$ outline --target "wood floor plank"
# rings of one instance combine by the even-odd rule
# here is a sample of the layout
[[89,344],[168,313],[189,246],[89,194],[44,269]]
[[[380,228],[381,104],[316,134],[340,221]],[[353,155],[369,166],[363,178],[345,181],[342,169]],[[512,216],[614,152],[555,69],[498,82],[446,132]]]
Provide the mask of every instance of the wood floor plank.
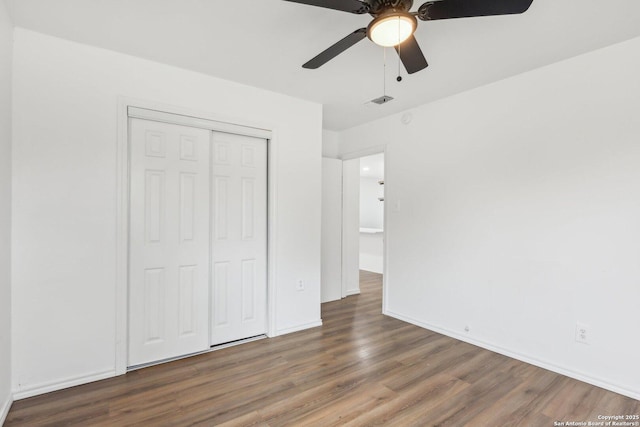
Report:
[[531,381],[524,381],[473,418],[473,423],[477,423],[477,425],[512,425],[516,426],[529,424],[528,417],[532,414],[538,413],[542,410],[540,399],[545,397],[554,396],[550,392],[553,388],[554,382],[558,377],[556,374],[549,371],[542,371],[541,374],[531,378]]
[[123,426],[136,425],[160,427],[189,426],[254,426],[258,427],[323,426],[503,426],[551,427],[556,420],[595,421],[602,414],[640,414],[640,402],[382,315],[382,294],[381,275],[361,271],[361,294],[322,305],[323,326],[275,338],[262,340],[132,372],[122,376],[14,402],[6,421],[5,426]]
[[393,422],[397,424],[409,424],[423,421],[432,408],[466,389],[470,385],[450,376],[443,374],[436,374],[420,382],[415,382],[410,386],[398,393],[396,398],[380,405],[370,412],[359,416],[345,425],[352,426],[384,425]]

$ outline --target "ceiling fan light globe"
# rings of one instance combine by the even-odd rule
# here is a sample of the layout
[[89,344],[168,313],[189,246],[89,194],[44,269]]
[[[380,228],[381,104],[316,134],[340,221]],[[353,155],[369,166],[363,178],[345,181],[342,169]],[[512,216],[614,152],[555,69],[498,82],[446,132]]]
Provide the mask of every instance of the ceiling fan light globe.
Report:
[[375,43],[384,47],[391,47],[399,45],[410,37],[415,31],[417,24],[416,18],[411,14],[404,12],[393,12],[393,13],[382,15],[373,20],[370,24],[367,30],[368,37]]

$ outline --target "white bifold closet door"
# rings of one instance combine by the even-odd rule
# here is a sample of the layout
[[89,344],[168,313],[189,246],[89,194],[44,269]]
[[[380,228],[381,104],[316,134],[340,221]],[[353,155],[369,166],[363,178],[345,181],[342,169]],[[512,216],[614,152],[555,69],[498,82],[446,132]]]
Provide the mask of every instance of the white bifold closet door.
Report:
[[130,218],[129,313],[129,366],[139,365],[206,350],[209,345],[209,326],[210,182],[210,147],[211,131],[139,119],[130,119]]
[[267,140],[225,133],[214,132],[212,150],[212,241],[211,344],[214,345],[263,334],[267,331],[266,313],[267,297]]

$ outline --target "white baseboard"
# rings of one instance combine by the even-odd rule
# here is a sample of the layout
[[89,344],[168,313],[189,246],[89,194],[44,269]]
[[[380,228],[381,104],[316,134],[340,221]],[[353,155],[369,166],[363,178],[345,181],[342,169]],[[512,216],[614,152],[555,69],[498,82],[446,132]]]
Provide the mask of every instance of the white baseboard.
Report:
[[316,321],[305,324],[292,327],[283,329],[280,329],[276,331],[276,336],[278,336],[296,332],[317,327],[322,326],[322,321],[321,319]]
[[5,422],[13,402],[13,399],[11,395],[8,395],[6,401],[2,403],[2,405],[0,408],[0,426],[4,425],[4,421]]
[[43,394],[68,388],[117,376],[115,370],[110,370],[93,374],[77,377],[73,377],[61,380],[41,384],[29,387],[25,389],[14,391],[13,396],[13,400],[19,400]]
[[383,314],[450,337],[458,340],[463,341],[494,352],[562,375],[596,386],[640,401],[640,392],[627,389],[602,379],[598,378],[541,360],[512,351],[490,343],[468,337],[462,334],[441,327],[416,320],[409,317],[398,314],[388,310],[384,310]]
[[[117,376],[115,369],[78,377],[73,377],[57,381],[45,383],[14,391],[13,396],[13,400],[19,400],[72,387],[89,383]],[[296,332],[320,326],[322,326],[322,319],[317,321],[289,328],[278,330],[275,336]],[[203,352],[204,353],[217,350],[225,346],[209,349]],[[262,337],[255,337],[248,341],[262,339]]]
[[345,297],[351,296],[354,295],[359,295],[361,292],[359,288],[358,289],[354,289],[348,290],[345,291]]

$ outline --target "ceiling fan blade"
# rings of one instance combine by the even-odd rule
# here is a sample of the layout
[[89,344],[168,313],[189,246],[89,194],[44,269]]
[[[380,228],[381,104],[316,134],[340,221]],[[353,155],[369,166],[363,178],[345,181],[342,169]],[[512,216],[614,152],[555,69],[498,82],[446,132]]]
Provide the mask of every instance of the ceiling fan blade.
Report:
[[525,12],[534,0],[441,0],[443,1],[428,2],[419,7],[418,16],[421,20],[434,20],[497,15],[519,14]]
[[408,73],[412,74],[428,67],[428,64],[418,43],[413,35],[404,42],[395,48]]
[[366,28],[362,28],[353,32],[318,55],[303,65],[303,68],[312,69],[316,69],[340,54],[366,37]]
[[356,0],[284,0],[287,1],[321,7],[326,8],[358,14],[369,13],[369,4]]

